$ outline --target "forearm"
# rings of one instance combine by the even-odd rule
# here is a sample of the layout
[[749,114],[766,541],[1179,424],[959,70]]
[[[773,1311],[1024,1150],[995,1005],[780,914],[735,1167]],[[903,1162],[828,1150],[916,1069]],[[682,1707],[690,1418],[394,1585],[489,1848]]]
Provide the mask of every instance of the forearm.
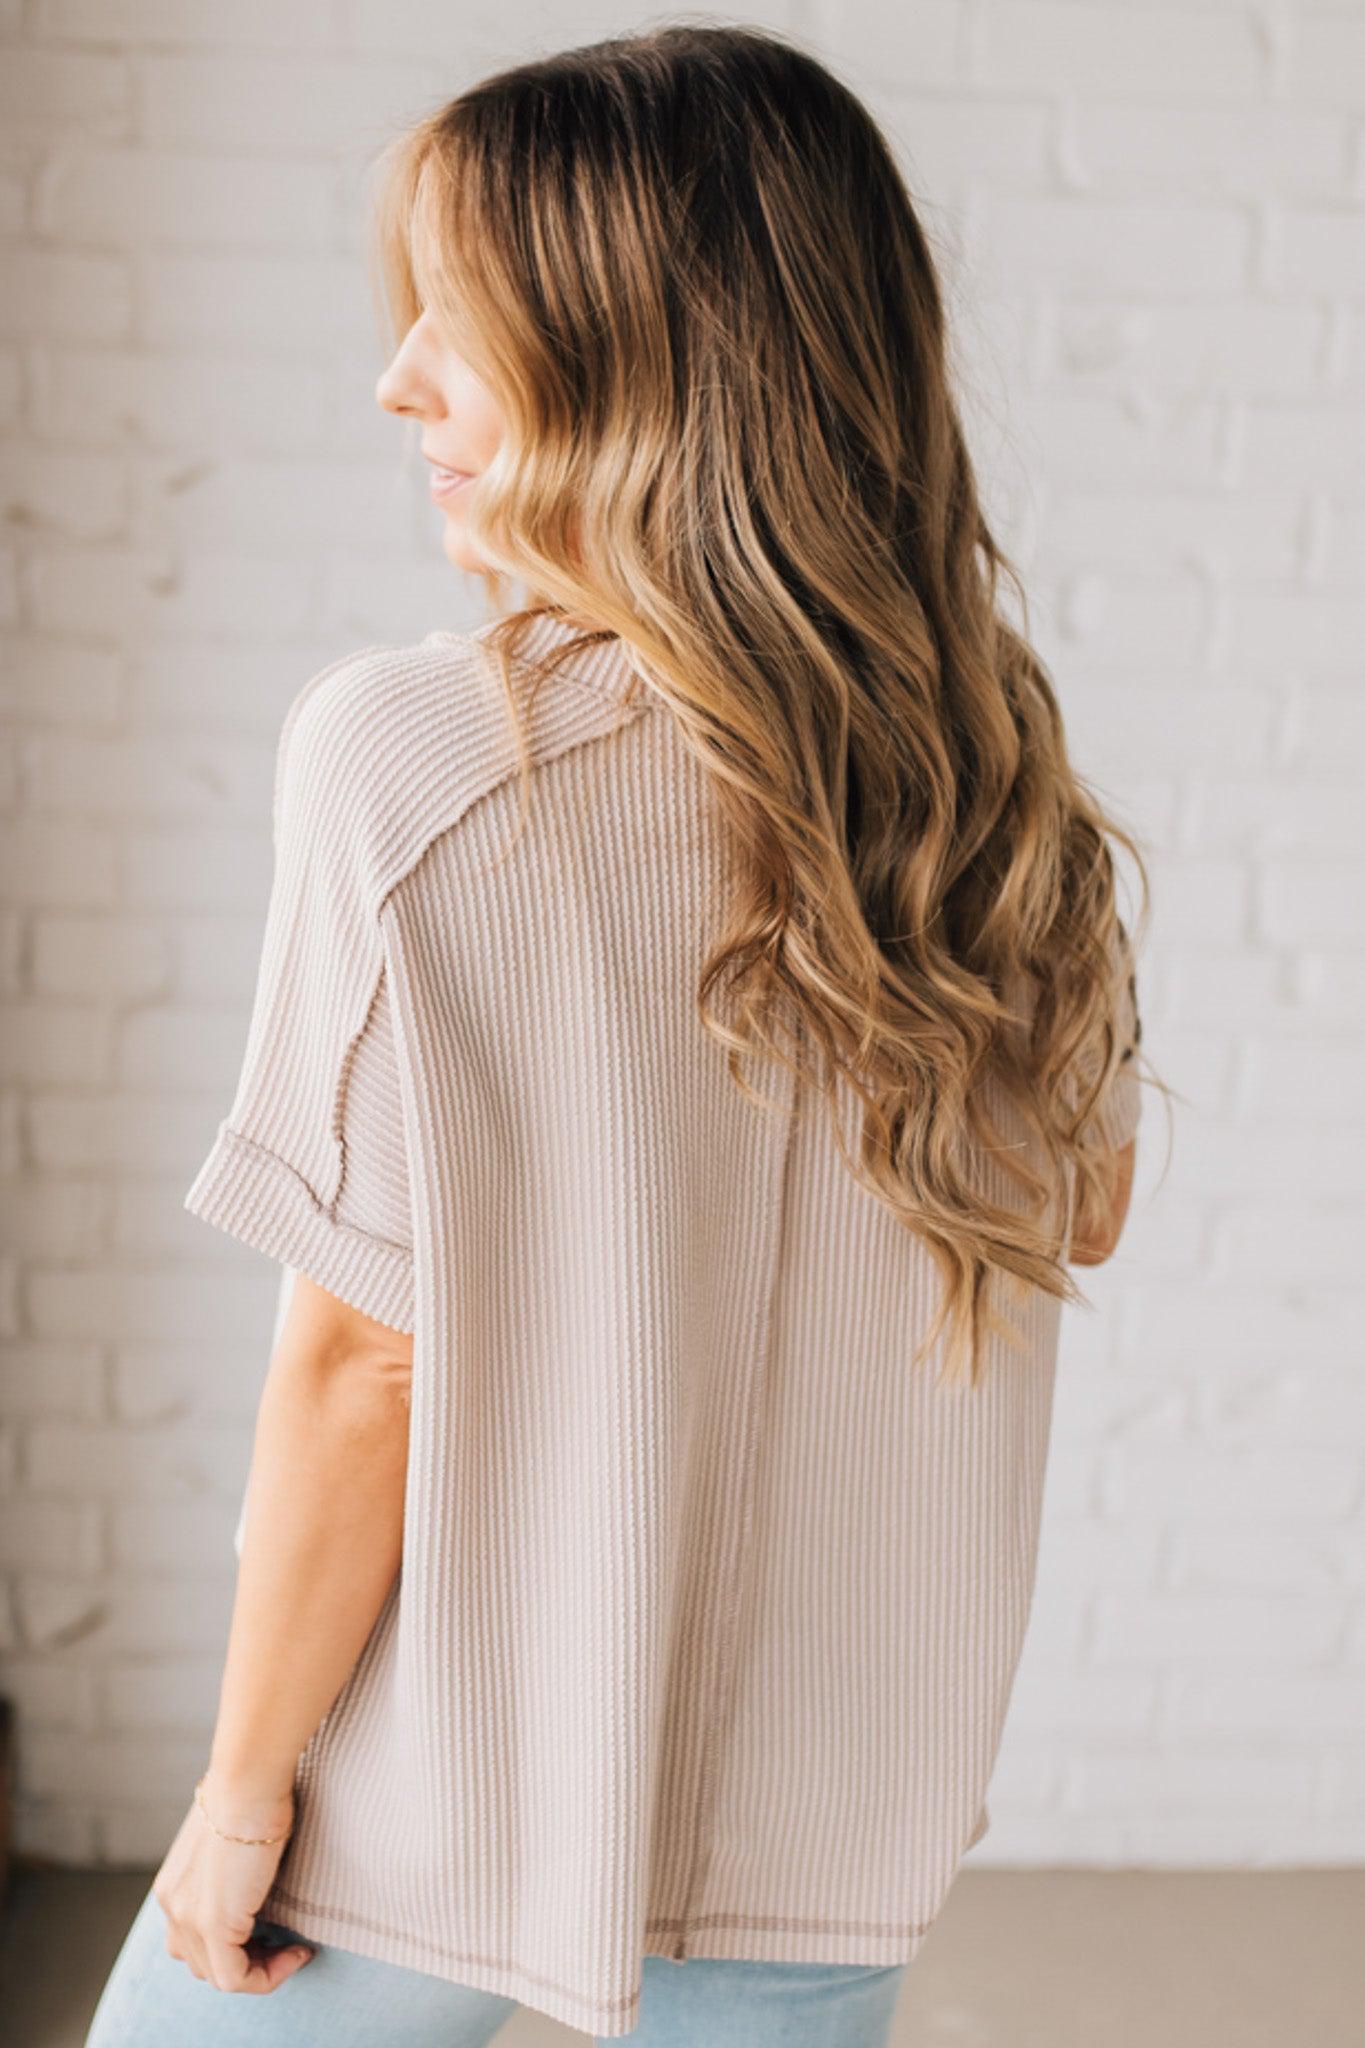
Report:
[[365,1367],[341,1365],[285,1344],[275,1353],[261,1397],[254,1439],[247,1511],[210,1765],[215,1796],[239,1813],[248,1808],[265,1810],[288,1797],[300,1752],[341,1689],[374,1624],[400,1565],[409,1409],[402,1389]]

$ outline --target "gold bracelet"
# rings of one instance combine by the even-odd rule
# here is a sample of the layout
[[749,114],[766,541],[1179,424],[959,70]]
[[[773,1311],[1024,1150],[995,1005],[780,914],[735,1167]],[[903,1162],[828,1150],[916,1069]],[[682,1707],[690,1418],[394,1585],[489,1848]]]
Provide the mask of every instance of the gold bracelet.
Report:
[[271,1837],[249,1838],[228,1834],[216,1826],[209,1816],[202,1797],[202,1786],[205,1781],[207,1773],[195,1785],[195,1799],[207,1823],[214,1833],[227,1840],[245,1845],[264,1845],[284,1840],[292,1830],[292,1824],[281,1834]]

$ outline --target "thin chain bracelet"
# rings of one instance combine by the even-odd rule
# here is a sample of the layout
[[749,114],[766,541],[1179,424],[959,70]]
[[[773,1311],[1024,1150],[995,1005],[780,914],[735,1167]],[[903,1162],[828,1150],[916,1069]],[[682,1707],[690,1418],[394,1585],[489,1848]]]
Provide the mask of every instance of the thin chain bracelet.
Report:
[[292,1825],[281,1834],[272,1837],[250,1838],[228,1834],[217,1827],[208,1814],[202,1795],[202,1786],[205,1781],[207,1772],[195,1785],[195,1799],[208,1825],[220,1838],[245,1845],[265,1845],[284,1840],[292,1830]]

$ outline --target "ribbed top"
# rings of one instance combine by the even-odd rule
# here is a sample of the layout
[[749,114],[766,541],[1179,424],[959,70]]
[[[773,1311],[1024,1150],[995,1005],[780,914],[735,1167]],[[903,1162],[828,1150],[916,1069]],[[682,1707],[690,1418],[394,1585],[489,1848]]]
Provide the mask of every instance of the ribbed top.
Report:
[[[1031,1602],[1060,1305],[1038,1292],[1023,1317],[1023,1348],[992,1352],[980,1387],[944,1389],[909,1361],[938,1299],[934,1262],[842,1165],[825,1105],[774,1062],[747,1060],[748,1102],[696,1016],[696,982],[726,907],[731,830],[671,711],[615,641],[582,653],[534,697],[530,817],[518,839],[520,757],[480,631],[364,650],[315,674],[285,714],[275,784],[275,878],[236,1097],[184,1202],[188,1209],[415,1338],[403,1565],[364,1651],[300,1761],[296,1826],[262,1910],[311,1938],[507,1995],[594,2036],[626,2034],[637,2025],[643,1954],[883,1964],[912,1959],[988,1818],[984,1802]],[[1115,1145],[1136,1129],[1140,1099],[1130,1062],[1118,1072],[1103,1117]],[[535,623],[533,654],[570,632],[549,616]],[[992,1168],[995,1198],[1018,1199]]]

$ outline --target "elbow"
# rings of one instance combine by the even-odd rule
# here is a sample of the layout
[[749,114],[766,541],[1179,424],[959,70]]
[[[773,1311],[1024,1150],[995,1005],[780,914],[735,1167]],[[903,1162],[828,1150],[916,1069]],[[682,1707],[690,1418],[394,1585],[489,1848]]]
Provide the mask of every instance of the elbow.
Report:
[[1070,1248],[1068,1255],[1068,1263],[1086,1267],[1094,1267],[1104,1263],[1114,1254],[1121,1231],[1101,1239],[1091,1238],[1079,1241]]
[[406,1410],[410,1407],[412,1382],[412,1363],[410,1354],[405,1357],[394,1354],[376,1354],[361,1358],[351,1370],[350,1377],[353,1383],[358,1383],[362,1391],[384,1403],[393,1403]]
[[1074,1239],[1067,1252],[1068,1263],[1089,1267],[1101,1265],[1113,1256],[1121,1239],[1130,1206],[1137,1141],[1131,1140],[1117,1154],[1117,1180],[1107,1213],[1098,1226],[1083,1229]]
[[309,1371],[319,1383],[335,1390],[343,1400],[408,1408],[412,1396],[413,1334],[390,1328],[323,1289],[301,1270],[297,1275],[277,1355],[284,1363]]

